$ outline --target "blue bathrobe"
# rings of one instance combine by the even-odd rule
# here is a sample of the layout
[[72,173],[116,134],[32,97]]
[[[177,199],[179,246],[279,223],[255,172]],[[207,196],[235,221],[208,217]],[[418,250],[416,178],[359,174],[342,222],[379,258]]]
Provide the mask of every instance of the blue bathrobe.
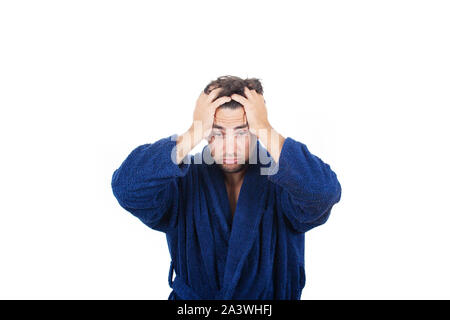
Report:
[[[112,190],[120,205],[150,228],[165,233],[171,258],[169,273],[169,286],[173,289],[168,298],[174,300],[219,299],[223,300],[256,299],[300,299],[305,282],[304,255],[304,233],[309,230],[326,222],[333,206],[341,198],[341,187],[336,175],[320,158],[310,153],[306,145],[289,137],[285,139],[278,162],[274,162],[267,150],[257,141],[256,145],[257,163],[250,164],[245,174],[233,218],[228,198],[223,174],[218,164],[197,163],[201,153],[188,155],[190,162],[177,165],[171,159],[171,153],[176,144],[176,134],[151,143],[139,146],[132,151],[112,176]],[[263,164],[261,152],[265,152],[273,162]],[[261,174],[264,167],[274,174]],[[208,145],[202,151],[210,152]]]

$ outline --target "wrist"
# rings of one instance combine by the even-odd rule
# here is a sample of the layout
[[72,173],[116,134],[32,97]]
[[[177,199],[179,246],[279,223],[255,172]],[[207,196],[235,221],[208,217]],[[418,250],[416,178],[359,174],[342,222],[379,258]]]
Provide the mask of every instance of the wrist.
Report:
[[272,133],[274,130],[270,123],[266,123],[262,125],[256,130],[257,137],[259,138],[259,139],[267,137],[270,137]]
[[193,135],[192,130],[188,129],[188,130],[179,136],[178,137],[176,144],[177,152],[177,164],[180,164],[181,162],[185,157],[194,147]]

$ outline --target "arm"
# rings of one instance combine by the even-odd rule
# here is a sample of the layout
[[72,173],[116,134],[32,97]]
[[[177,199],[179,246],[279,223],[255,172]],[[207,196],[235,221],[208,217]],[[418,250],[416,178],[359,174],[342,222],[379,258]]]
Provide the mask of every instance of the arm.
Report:
[[114,171],[111,184],[114,195],[122,207],[138,218],[145,224],[151,228],[159,231],[166,232],[171,228],[175,227],[177,220],[177,201],[179,194],[179,178],[183,177],[187,174],[190,164],[186,163],[177,164],[172,161],[171,155],[176,143],[171,137],[167,137],[150,144],[144,144],[134,149],[123,162],[118,169]]
[[281,207],[284,214],[296,231],[301,232],[305,232],[326,222],[331,212],[331,209],[335,203],[339,202],[341,195],[341,187],[336,175],[331,169],[329,165],[325,163],[315,155],[311,154],[305,145],[288,137],[286,138],[282,147],[277,166],[274,171],[277,173],[267,176],[269,180],[281,187],[277,193],[279,195]]
[[330,166],[317,157],[310,153],[305,145],[290,138],[285,138],[272,128],[269,122],[264,97],[255,91],[246,87],[244,91],[246,97],[236,94],[231,95],[232,99],[242,104],[244,108],[251,132],[256,135],[266,147],[276,164],[269,172],[268,179],[278,186],[277,193],[282,211],[296,231],[303,232],[326,222],[331,211],[332,206],[340,200],[341,188],[335,173],[331,170]]
[[164,232],[176,226],[178,210],[178,199],[180,192],[180,179],[186,175],[192,162],[192,156],[183,161],[191,150],[204,138],[210,134],[215,109],[232,98],[225,96],[215,99],[222,89],[216,88],[207,95],[202,91],[197,101],[191,127],[182,135],[172,139],[173,136],[159,140],[154,143],[142,145],[133,150],[117,170],[113,173],[111,185],[114,195],[122,207],[137,217],[150,228]]

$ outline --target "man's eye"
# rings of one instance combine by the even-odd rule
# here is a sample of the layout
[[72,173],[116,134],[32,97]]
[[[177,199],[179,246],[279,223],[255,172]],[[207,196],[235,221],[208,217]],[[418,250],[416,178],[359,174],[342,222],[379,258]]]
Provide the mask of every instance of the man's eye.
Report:
[[248,131],[241,131],[237,133],[239,134],[237,135],[239,135],[243,136],[248,134]]
[[212,132],[213,136],[220,136],[223,134],[220,132],[213,132],[213,134]]

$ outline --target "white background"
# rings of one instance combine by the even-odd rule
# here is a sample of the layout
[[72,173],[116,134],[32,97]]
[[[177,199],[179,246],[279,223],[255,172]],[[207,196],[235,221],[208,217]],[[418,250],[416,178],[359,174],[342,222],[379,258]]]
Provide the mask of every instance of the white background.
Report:
[[450,6],[448,1],[253,1],[2,1],[0,5],[0,104],[1,108],[0,225],[0,299],[167,299],[170,292],[167,280],[170,260],[164,233],[150,229],[118,205],[110,186],[112,173],[136,146],[185,131],[191,124],[195,101],[206,83],[224,74],[260,78],[264,86],[270,124],[282,134],[306,143],[310,151],[331,165],[342,185],[342,197],[326,224],[306,233],[306,284],[302,299],[450,299],[449,214],[449,148],[448,109],[450,105]]

